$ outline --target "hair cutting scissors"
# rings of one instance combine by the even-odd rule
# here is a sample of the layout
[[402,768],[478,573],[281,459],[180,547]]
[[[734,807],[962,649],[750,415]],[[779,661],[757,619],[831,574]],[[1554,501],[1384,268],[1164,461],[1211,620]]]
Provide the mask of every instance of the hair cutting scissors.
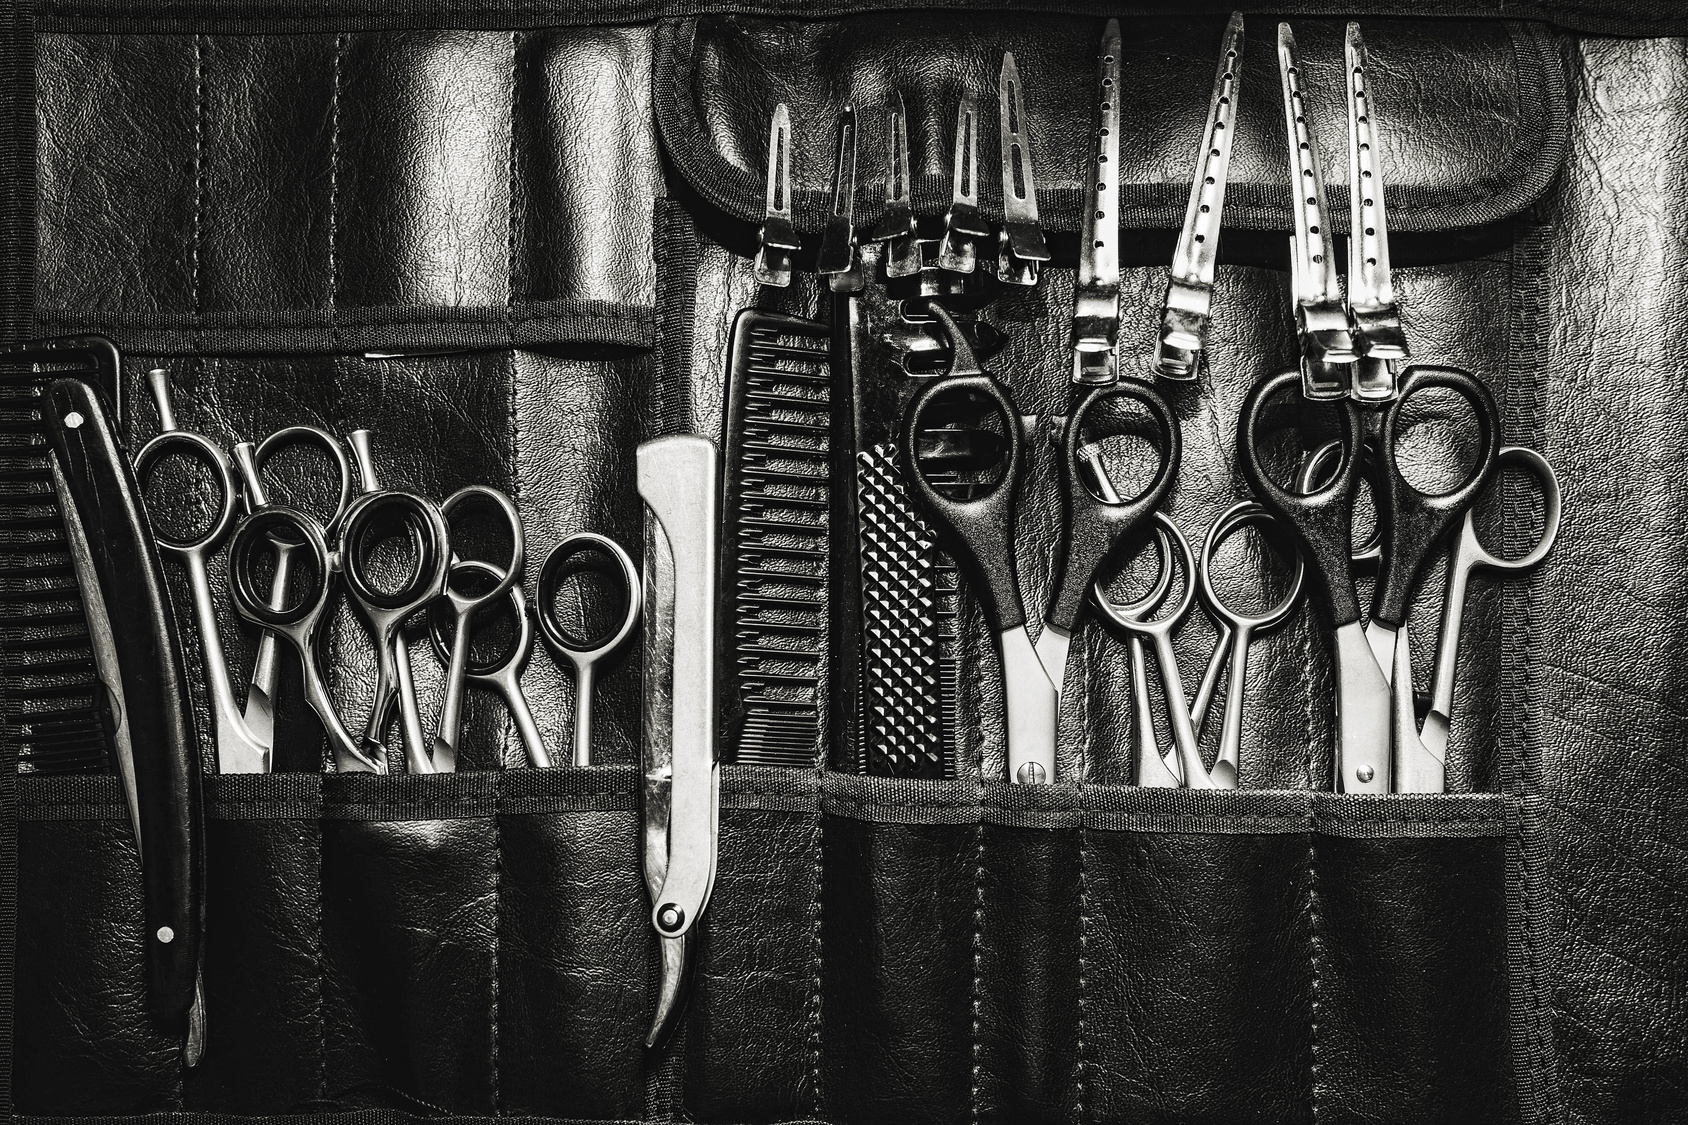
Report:
[[[135,459],[137,476],[146,477],[168,456],[185,456],[209,470],[218,501],[215,517],[199,536],[174,537],[161,533],[155,536],[162,551],[182,560],[188,572],[216,732],[219,772],[268,772],[273,767],[274,703],[276,688],[275,634],[263,631],[243,711],[235,709],[232,677],[217,626],[207,564],[234,528],[243,491],[230,460],[221,447],[203,435],[182,430],[176,422],[166,370],[153,369],[148,380],[160,417],[162,430],[140,450]],[[338,502],[327,529],[330,534],[346,505],[352,481],[349,462],[342,444],[326,431],[310,426],[292,426],[274,432],[257,447],[257,466],[284,447],[300,444],[318,446],[338,468],[340,483]],[[300,541],[274,540],[277,559],[270,595],[272,607],[285,598],[293,554],[304,547]]]
[[[1056,726],[1071,637],[1099,566],[1122,540],[1142,525],[1168,492],[1180,460],[1180,433],[1177,420],[1163,398],[1147,383],[1129,379],[1088,389],[1073,408],[1060,440],[1059,457],[1065,511],[1054,573],[1054,592],[1037,644],[1032,643],[1016,574],[1016,495],[1025,462],[1020,412],[1005,384],[980,368],[967,340],[945,309],[931,306],[951,338],[952,360],[948,377],[925,386],[910,402],[903,421],[901,450],[910,486],[934,524],[955,543],[998,644],[1007,688],[1009,778],[1021,784],[1053,780]],[[1006,451],[998,478],[976,494],[952,495],[953,487],[930,479],[919,458],[927,416],[970,401],[995,411],[1004,426]],[[1107,476],[1096,449],[1085,440],[1086,422],[1105,405],[1134,405],[1147,413],[1159,431],[1153,442],[1160,459],[1150,483],[1135,498],[1104,500],[1090,480]]]
[[[575,715],[573,738],[573,765],[591,765],[592,729],[592,702],[597,666],[617,653],[627,641],[642,615],[642,577],[626,551],[614,541],[597,533],[581,532],[566,537],[550,551],[541,569],[538,587],[538,612],[541,631],[551,652],[560,664],[566,660],[574,669],[576,681]],[[571,630],[560,615],[557,602],[563,583],[573,576],[588,573],[601,575],[609,581],[619,606],[620,622],[594,635],[581,636]]]
[[[1360,465],[1367,441],[1366,421],[1358,406],[1346,399],[1331,402],[1338,415],[1342,455],[1329,482],[1315,491],[1300,494],[1275,482],[1266,461],[1260,430],[1268,402],[1300,384],[1301,372],[1286,372],[1259,382],[1243,400],[1238,433],[1241,469],[1256,497],[1294,532],[1315,573],[1312,591],[1334,627],[1337,670],[1337,788],[1346,792],[1389,792],[1393,745],[1397,755],[1416,755],[1416,735],[1392,729],[1391,679],[1405,678],[1410,693],[1410,657],[1401,634],[1418,581],[1441,540],[1468,511],[1493,476],[1499,448],[1501,418],[1491,392],[1475,377],[1459,369],[1417,366],[1401,377],[1399,397],[1381,413],[1374,446],[1381,553],[1369,624],[1363,626],[1354,580],[1351,542],[1354,506],[1361,483]],[[1396,456],[1404,404],[1415,395],[1435,388],[1453,392],[1472,406],[1478,447],[1465,482],[1438,495],[1419,491],[1402,474]]]
[[[1138,602],[1122,606],[1111,601],[1100,579],[1094,587],[1095,602],[1107,619],[1130,635],[1133,646],[1133,685],[1140,735],[1139,785],[1160,787],[1237,788],[1248,649],[1256,635],[1275,629],[1290,618],[1301,599],[1306,568],[1299,552],[1293,552],[1293,569],[1287,592],[1274,604],[1257,614],[1244,613],[1226,604],[1213,579],[1215,553],[1222,543],[1246,527],[1273,524],[1272,513],[1257,503],[1246,500],[1221,513],[1209,527],[1198,557],[1174,522],[1162,512],[1156,514],[1162,573],[1154,591]],[[1220,632],[1194,701],[1188,701],[1171,639],[1198,598]],[[1156,742],[1142,641],[1152,642],[1174,741],[1172,753],[1163,755]],[[1227,667],[1223,726],[1218,754],[1211,770],[1204,768],[1197,743]],[[1182,568],[1186,578],[1180,598],[1172,610],[1156,618],[1176,566]]]
[[[540,769],[553,765],[520,681],[531,657],[534,641],[533,621],[527,599],[519,583],[506,583],[507,574],[491,564],[477,560],[459,560],[452,565],[452,580],[456,581],[459,575],[473,575],[489,588],[503,588],[514,633],[498,654],[484,660],[478,659],[470,652],[463,663],[466,682],[495,691],[503,700],[521,739],[529,765]],[[445,613],[446,604],[442,599],[430,614],[430,641],[442,666],[450,666],[456,646],[455,635],[448,641],[445,631],[452,618]],[[487,613],[500,612],[495,608],[488,608]]]
[[[507,525],[511,541],[511,558],[492,587],[479,594],[465,594],[451,584],[448,573],[443,584],[441,600],[450,607],[455,619],[452,648],[449,657],[444,699],[433,746],[433,767],[441,773],[455,770],[457,740],[460,734],[462,701],[470,654],[471,620],[483,609],[492,605],[509,590],[519,584],[525,568],[525,537],[516,507],[504,493],[486,486],[473,485],[457,490],[438,509],[448,526],[452,516],[465,508],[479,506],[496,511]],[[454,565],[460,560],[454,550],[452,557]]]

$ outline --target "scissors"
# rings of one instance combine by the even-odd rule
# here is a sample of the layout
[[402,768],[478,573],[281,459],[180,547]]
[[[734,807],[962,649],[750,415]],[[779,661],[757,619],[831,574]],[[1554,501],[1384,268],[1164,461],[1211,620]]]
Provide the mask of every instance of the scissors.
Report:
[[[1025,462],[1020,412],[1003,381],[982,371],[966,338],[947,311],[935,303],[931,307],[950,337],[952,358],[948,377],[925,385],[908,404],[901,434],[902,455],[910,486],[935,526],[954,543],[1000,648],[1007,690],[1009,778],[1019,784],[1046,783],[1054,777],[1056,726],[1071,637],[1098,568],[1120,542],[1145,522],[1169,490],[1180,459],[1180,429],[1170,407],[1152,386],[1132,378],[1084,389],[1061,434],[1059,458],[1064,500],[1064,533],[1058,538],[1053,597],[1036,644],[1031,641],[1016,572],[1016,495]],[[969,399],[992,407],[1004,423],[1006,451],[999,477],[977,494],[951,496],[954,487],[930,480],[919,456],[927,416]],[[1152,480],[1138,496],[1125,501],[1101,499],[1089,481],[1105,474],[1098,450],[1084,440],[1085,422],[1100,405],[1124,400],[1144,408],[1159,428],[1158,465]]]
[[[1138,602],[1123,606],[1113,603],[1099,579],[1093,587],[1095,602],[1106,619],[1130,635],[1133,646],[1133,687],[1140,737],[1139,786],[1235,789],[1238,785],[1243,707],[1246,688],[1248,649],[1255,636],[1277,628],[1292,616],[1304,590],[1305,563],[1296,551],[1288,592],[1273,605],[1257,614],[1243,613],[1226,604],[1213,581],[1214,557],[1219,545],[1246,527],[1273,525],[1272,513],[1257,503],[1244,500],[1219,515],[1208,528],[1198,557],[1181,531],[1165,513],[1156,513],[1162,573],[1154,591]],[[1189,614],[1197,597],[1220,632],[1194,701],[1188,701],[1171,639]],[[1156,745],[1144,655],[1144,640],[1153,644],[1174,743],[1172,752],[1164,755]],[[1203,765],[1197,744],[1227,666],[1223,727],[1218,754],[1211,771]],[[1157,618],[1153,616],[1162,604],[1176,563],[1187,577],[1180,598],[1171,611]]]
[[[230,460],[219,446],[203,435],[182,430],[177,423],[166,370],[156,368],[149,373],[149,385],[159,412],[162,430],[135,456],[137,474],[145,478],[164,458],[175,455],[190,457],[210,471],[218,502],[217,515],[198,537],[155,536],[162,551],[183,561],[188,573],[216,732],[220,773],[270,772],[273,767],[274,703],[277,670],[274,633],[263,632],[243,711],[235,709],[230,669],[217,627],[207,565],[234,527],[243,493]],[[329,433],[312,426],[291,426],[275,432],[258,446],[257,461],[260,465],[282,447],[301,443],[319,446],[335,464],[340,476],[339,501],[329,525],[329,533],[346,505],[352,474],[343,445]],[[276,540],[277,563],[269,601],[273,607],[285,599],[291,559],[302,543]]]
[[[336,561],[323,527],[311,514],[271,502],[257,467],[255,446],[245,441],[236,446],[233,454],[246,488],[251,514],[236,532],[230,548],[229,573],[231,599],[243,619],[277,634],[293,647],[301,660],[306,701],[317,715],[328,738],[338,772],[386,773],[385,755],[368,756],[340,718],[323,678],[318,659],[331,609]],[[272,542],[278,540],[297,545],[309,572],[310,584],[302,596],[288,604],[272,605],[258,563],[266,555],[280,556]]]
[[[550,551],[541,569],[538,590],[539,623],[548,647],[559,664],[566,660],[573,667],[576,679],[573,761],[574,766],[591,766],[592,726],[592,702],[596,666],[622,649],[641,617],[643,585],[641,575],[625,550],[613,540],[595,533],[581,532],[566,537]],[[613,586],[622,616],[619,625],[595,635],[579,636],[566,627],[557,609],[557,598],[564,581],[583,572],[605,575]]]
[[[1442,617],[1439,630],[1430,709],[1421,726],[1417,724],[1410,679],[1404,676],[1392,688],[1395,730],[1418,740],[1424,755],[1396,764],[1396,790],[1404,792],[1443,792],[1445,785],[1445,766],[1465,598],[1471,574],[1479,570],[1521,575],[1535,568],[1547,557],[1557,539],[1562,507],[1561,486],[1550,464],[1539,453],[1525,447],[1507,445],[1499,449],[1495,480],[1506,466],[1518,469],[1534,477],[1543,499],[1543,527],[1534,545],[1517,559],[1498,556],[1483,547],[1475,528],[1474,509],[1466,510],[1459,536],[1450,550]],[[1337,442],[1325,443],[1309,457],[1302,473],[1302,489],[1308,492],[1339,451]],[[1376,560],[1382,555],[1377,533],[1352,549],[1355,564]],[[1397,644],[1406,649],[1404,629]]]
[[[471,653],[464,662],[464,676],[468,683],[492,689],[501,697],[510,713],[522,742],[530,766],[547,769],[554,764],[545,746],[520,680],[530,659],[534,641],[533,621],[528,601],[519,583],[505,583],[506,573],[492,564],[477,560],[458,560],[452,566],[453,581],[461,574],[477,576],[483,583],[504,587],[515,633],[499,654],[479,661]],[[443,600],[436,603],[430,615],[430,642],[443,667],[450,667],[456,642],[448,643],[445,630],[450,619],[443,611],[448,605]]]
[[[444,699],[432,752],[432,763],[437,772],[455,771],[457,741],[460,736],[462,704],[470,655],[471,621],[482,609],[490,606],[519,584],[525,565],[525,537],[516,507],[504,493],[486,486],[473,485],[457,490],[440,506],[439,511],[448,528],[451,517],[464,508],[477,505],[495,510],[508,526],[511,539],[511,558],[492,587],[477,595],[463,594],[447,580],[443,582],[442,602],[449,606],[454,616],[453,644],[449,656]],[[453,552],[453,564],[459,561]]]

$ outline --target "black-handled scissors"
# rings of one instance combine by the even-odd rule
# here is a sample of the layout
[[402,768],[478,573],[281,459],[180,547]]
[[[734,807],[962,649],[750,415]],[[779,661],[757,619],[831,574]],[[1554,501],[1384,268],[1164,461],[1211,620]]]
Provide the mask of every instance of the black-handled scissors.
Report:
[[[1088,390],[1067,419],[1059,450],[1064,506],[1063,529],[1058,540],[1053,597],[1037,644],[1032,642],[1016,573],[1016,498],[1026,462],[1020,411],[1004,382],[981,370],[965,336],[945,309],[934,303],[931,308],[950,337],[953,359],[948,377],[925,386],[909,403],[901,431],[901,453],[911,489],[936,527],[953,542],[999,645],[1007,693],[1009,779],[1017,783],[1046,783],[1054,777],[1056,725],[1071,636],[1099,567],[1116,547],[1149,519],[1172,484],[1180,459],[1180,432],[1175,415],[1153,386],[1130,378]],[[996,412],[1004,428],[1006,449],[999,476],[975,495],[951,496],[944,483],[932,480],[921,461],[921,440],[930,416],[950,411],[967,400]],[[1103,405],[1123,402],[1142,407],[1156,423],[1158,466],[1148,486],[1135,497],[1120,501],[1101,463],[1100,451],[1086,439],[1087,422]]]
[[[642,616],[643,588],[641,576],[627,552],[613,540],[595,533],[581,532],[566,537],[549,552],[539,574],[537,610],[542,633],[554,658],[561,664],[566,661],[575,671],[576,687],[572,761],[575,766],[591,765],[592,731],[592,702],[598,665],[620,651]],[[612,614],[612,625],[595,635],[579,636],[562,620],[557,603],[562,584],[571,577],[588,572],[607,579],[618,605],[619,620]]]
[[[1287,372],[1262,380],[1245,396],[1238,429],[1240,467],[1257,499],[1291,528],[1313,573],[1312,594],[1328,615],[1334,629],[1337,672],[1337,789],[1346,792],[1388,793],[1392,778],[1391,750],[1400,732],[1392,731],[1390,684],[1400,657],[1397,639],[1426,565],[1453,525],[1465,515],[1493,476],[1500,445],[1500,411],[1486,386],[1469,373],[1454,368],[1419,366],[1409,369],[1399,383],[1399,397],[1382,412],[1374,452],[1379,482],[1377,501],[1382,548],[1369,625],[1363,625],[1351,560],[1353,519],[1367,437],[1365,415],[1350,399],[1330,403],[1339,418],[1342,454],[1330,479],[1318,490],[1300,494],[1275,482],[1266,463],[1259,429],[1269,402],[1301,386],[1301,372]],[[1467,480],[1449,491],[1431,494],[1414,487],[1402,473],[1396,457],[1404,406],[1415,394],[1439,388],[1453,392],[1470,404],[1477,428],[1477,452]]]

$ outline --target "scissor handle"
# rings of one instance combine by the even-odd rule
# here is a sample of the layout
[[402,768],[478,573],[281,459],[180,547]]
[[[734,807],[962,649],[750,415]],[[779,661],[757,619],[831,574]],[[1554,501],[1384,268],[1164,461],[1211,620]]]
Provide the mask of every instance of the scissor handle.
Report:
[[[1414,366],[1401,378],[1399,398],[1384,412],[1378,446],[1384,487],[1379,515],[1385,545],[1373,602],[1372,619],[1397,628],[1406,621],[1416,581],[1435,549],[1456,522],[1466,514],[1492,478],[1499,453],[1501,424],[1498,407],[1490,390],[1471,373],[1452,367]],[[1451,390],[1471,404],[1478,428],[1479,450],[1469,478],[1451,490],[1434,494],[1422,492],[1405,479],[1397,463],[1396,448],[1404,405],[1415,393],[1436,388]]]
[[[446,595],[460,613],[471,612],[478,606],[489,605],[519,583],[525,570],[525,534],[515,505],[506,494],[488,486],[470,485],[453,492],[438,508],[449,529],[452,516],[461,508],[478,502],[497,511],[508,524],[511,537],[511,557],[507,566],[500,572],[494,588],[473,597],[457,594],[447,581]],[[453,569],[461,560],[454,550],[452,554]]]
[[[596,533],[580,532],[566,537],[549,552],[539,573],[537,611],[542,634],[555,656],[568,660],[578,669],[588,667],[612,654],[626,641],[640,618],[643,598],[641,575],[626,551],[612,539]],[[556,597],[564,580],[581,573],[603,573],[615,577],[624,603],[623,617],[618,627],[594,636],[582,637],[572,634],[559,619],[555,609]],[[609,557],[614,565],[613,569],[593,561],[595,557]]]
[[1467,511],[1456,555],[1457,564],[1470,569],[1486,569],[1508,572],[1525,572],[1539,565],[1549,554],[1557,538],[1562,512],[1561,486],[1553,467],[1541,454],[1530,448],[1518,446],[1502,446],[1498,454],[1496,476],[1504,466],[1520,469],[1535,477],[1542,494],[1544,525],[1540,536],[1530,550],[1515,558],[1494,554],[1483,546],[1477,534],[1472,511]]
[[[1092,584],[1093,600],[1104,616],[1128,633],[1151,637],[1160,632],[1170,632],[1188,615],[1196,596],[1197,583],[1193,580],[1196,564],[1194,553],[1187,538],[1172,519],[1163,512],[1154,512],[1153,517],[1162,571],[1154,588],[1142,599],[1123,605],[1115,603],[1107,596],[1102,582],[1098,580]],[[1182,568],[1186,578],[1180,596],[1170,612],[1155,617],[1162,606],[1176,570]]]
[[[230,550],[229,565],[230,595],[238,611],[249,621],[273,629],[289,628],[311,617],[328,598],[331,588],[332,560],[322,527],[313,517],[299,510],[283,506],[263,507],[247,518],[235,534]],[[310,553],[316,585],[314,595],[280,607],[272,606],[270,584],[260,581],[258,563],[263,554],[274,553],[276,541],[301,545]]]
[[[1018,408],[1006,386],[989,374],[952,376],[924,385],[908,403],[901,434],[901,452],[909,484],[933,524],[959,547],[960,560],[967,568],[991,631],[998,634],[1024,625],[1026,619],[1018,585],[1014,537],[1015,515],[1013,506],[1025,450]],[[928,428],[925,416],[944,400],[966,395],[987,399],[1002,419],[1007,444],[1000,477],[984,494],[959,500],[944,495],[928,477],[919,456],[922,431]]]
[[240,492],[231,462],[222,448],[203,435],[177,429],[168,429],[151,438],[134,457],[134,469],[137,480],[145,481],[160,460],[173,454],[182,454],[205,465],[211,472],[221,497],[219,511],[209,527],[198,536],[175,537],[160,529],[157,519],[152,520],[154,538],[161,549],[178,556],[211,553],[227,535],[235,522]]
[[[477,661],[471,653],[465,668],[467,678],[474,682],[491,683],[514,666],[518,674],[530,658],[534,636],[532,617],[525,594],[519,585],[509,585],[504,591],[510,600],[516,623],[516,635],[495,657]],[[436,602],[428,616],[430,645],[442,666],[449,666],[452,646],[444,630],[452,616],[444,612],[445,602]],[[472,573],[501,583],[506,573],[493,564],[478,560],[455,560],[452,565],[452,575],[462,572]]]
[[[346,511],[341,538],[340,566],[356,598],[368,607],[385,611],[400,611],[421,607],[442,593],[450,560],[449,533],[438,506],[416,495],[398,490],[366,493],[353,501]],[[385,591],[371,582],[367,568],[374,540],[385,521],[397,519],[411,537],[415,560],[406,579],[395,590]]]
[[1224,603],[1212,581],[1213,558],[1218,547],[1232,535],[1246,527],[1276,523],[1278,517],[1256,501],[1242,501],[1220,515],[1210,526],[1198,558],[1197,569],[1199,586],[1204,605],[1213,616],[1237,630],[1265,631],[1282,624],[1293,612],[1303,592],[1305,583],[1305,561],[1299,551],[1294,552],[1294,566],[1291,588],[1278,603],[1261,613],[1252,615],[1237,612]]
[[308,425],[295,425],[276,430],[256,446],[255,463],[260,471],[265,463],[281,449],[296,444],[316,446],[329,456],[339,477],[339,488],[337,500],[331,516],[321,524],[326,535],[332,539],[343,518],[353,493],[354,472],[344,445],[335,435],[319,427]]
[[1329,403],[1341,418],[1341,457],[1330,480],[1319,490],[1307,493],[1292,492],[1275,482],[1261,457],[1256,431],[1268,401],[1291,389],[1301,388],[1301,372],[1289,371],[1262,379],[1248,392],[1241,407],[1238,428],[1239,466],[1256,499],[1292,530],[1295,540],[1318,578],[1312,593],[1337,628],[1360,621],[1360,610],[1354,587],[1350,556],[1352,549],[1353,499],[1360,482],[1359,464],[1364,442],[1364,422],[1359,406],[1347,399]]
[[[1121,542],[1153,514],[1167,494],[1176,475],[1181,457],[1181,433],[1177,418],[1163,396],[1149,383],[1124,377],[1116,383],[1096,387],[1084,396],[1069,417],[1061,443],[1060,465],[1067,513],[1066,558],[1058,571],[1060,578],[1048,621],[1070,633],[1090,591],[1098,569]],[[1161,459],[1152,481],[1136,496],[1125,500],[1111,500],[1097,494],[1079,463],[1085,444],[1082,429],[1091,412],[1105,400],[1126,399],[1142,405],[1157,423],[1164,440],[1156,445]],[[1099,461],[1094,464],[1094,473],[1107,476]],[[1106,492],[1113,493],[1112,482],[1108,480]]]
[[[1316,488],[1333,461],[1340,458],[1342,447],[1341,440],[1331,440],[1322,444],[1304,458],[1298,479],[1298,486],[1303,493],[1309,492]],[[1351,560],[1356,563],[1375,562],[1382,557],[1382,529],[1375,521],[1371,533],[1364,542],[1351,548]],[[1364,446],[1361,465],[1362,483],[1366,478],[1365,474],[1369,464],[1371,445]]]

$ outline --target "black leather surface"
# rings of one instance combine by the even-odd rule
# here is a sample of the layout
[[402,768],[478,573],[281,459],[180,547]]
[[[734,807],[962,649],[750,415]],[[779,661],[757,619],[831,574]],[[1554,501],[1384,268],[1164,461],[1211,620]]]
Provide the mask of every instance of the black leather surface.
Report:
[[[212,780],[208,790],[207,1058],[184,1075],[177,1043],[144,1020],[137,869],[115,782],[24,779],[13,1098],[31,1114],[367,1115],[741,1122],[1667,1122],[1683,1118],[1684,789],[1678,760],[1682,411],[1675,394],[1682,220],[1675,194],[1688,74],[1679,42],[1550,41],[1537,29],[1429,22],[1380,30],[1376,45],[1436,42],[1417,72],[1389,72],[1399,104],[1423,110],[1389,171],[1485,170],[1490,188],[1533,106],[1485,95],[1517,87],[1516,46],[1570,62],[1567,168],[1542,201],[1473,237],[1430,230],[1409,240],[1396,279],[1416,356],[1470,367],[1501,399],[1509,436],[1546,452],[1566,483],[1566,523],[1553,561],[1528,585],[1473,587],[1446,797],[1372,800],[1310,794],[1330,772],[1329,655],[1307,612],[1253,651],[1241,792],[1202,796],[1134,790],[1125,645],[1093,623],[1075,647],[1057,784],[1033,797],[1004,787],[1000,673],[976,608],[965,613],[962,776],[937,784],[734,767],[724,777],[720,870],[689,1014],[669,1054],[644,1055],[656,963],[636,856],[641,660],[631,656],[598,686],[599,769],[526,771],[501,707],[475,694],[457,778],[320,778],[323,743],[291,685],[283,700],[278,777]],[[165,35],[103,35],[63,20],[40,39],[42,325],[106,326],[129,345],[133,437],[157,428],[140,379],[157,362],[171,369],[183,422],[224,442],[300,421],[373,428],[385,475],[437,497],[470,481],[509,487],[529,521],[530,558],[573,529],[643,542],[628,460],[638,440],[678,420],[703,433],[719,426],[726,326],[749,300],[751,226],[696,201],[745,184],[657,158],[653,26],[522,32],[484,28],[533,13],[385,13],[386,24],[205,24],[187,7]],[[1294,358],[1278,241],[1239,239],[1220,271],[1209,376],[1170,395],[1184,427],[1185,470],[1169,511],[1192,534],[1238,496],[1233,421],[1246,386]],[[839,96],[790,60],[888,51],[869,35],[804,24],[737,38],[705,120],[737,169],[760,169],[767,90],[801,105]],[[1091,50],[1052,52],[1095,21],[1020,15],[955,26],[923,16],[881,22],[966,45],[966,61],[901,62],[921,120],[940,118],[955,76],[1009,45],[1051,105],[1088,71]],[[1029,410],[1063,409],[1072,271],[1058,262],[1037,290],[1006,296],[986,313],[1012,340],[1000,366]],[[1143,98],[1142,180],[1176,202],[1218,27],[1140,42],[1142,74],[1190,72],[1164,103]],[[650,258],[651,207],[663,175],[699,224],[679,371],[648,355],[658,274],[681,263]],[[1151,346],[1168,242],[1148,231],[1125,275],[1121,361],[1135,366]],[[1047,585],[1055,481],[1034,479],[1021,541],[1025,592],[1035,605]],[[364,630],[343,613],[329,649],[337,696],[356,715],[373,671]],[[524,680],[548,742],[560,746],[572,707],[572,681],[540,654]],[[1246,121],[1275,122],[1268,20],[1253,20]],[[1427,676],[1441,580],[1432,576],[1415,620],[1415,662]],[[802,109],[800,177],[812,187],[832,147]],[[473,353],[366,361],[365,347],[472,343]],[[1178,643],[1192,681],[1213,635],[1194,625]],[[438,707],[439,670],[413,637],[427,713]],[[1522,544],[1529,518],[1484,513],[1496,541]],[[247,668],[253,637],[225,616],[231,662]],[[921,127],[916,152],[931,173],[947,131]],[[1413,455],[1439,465],[1457,444],[1432,430]],[[1264,182],[1276,159],[1259,151],[1237,167]],[[812,314],[807,286],[782,299]]]

